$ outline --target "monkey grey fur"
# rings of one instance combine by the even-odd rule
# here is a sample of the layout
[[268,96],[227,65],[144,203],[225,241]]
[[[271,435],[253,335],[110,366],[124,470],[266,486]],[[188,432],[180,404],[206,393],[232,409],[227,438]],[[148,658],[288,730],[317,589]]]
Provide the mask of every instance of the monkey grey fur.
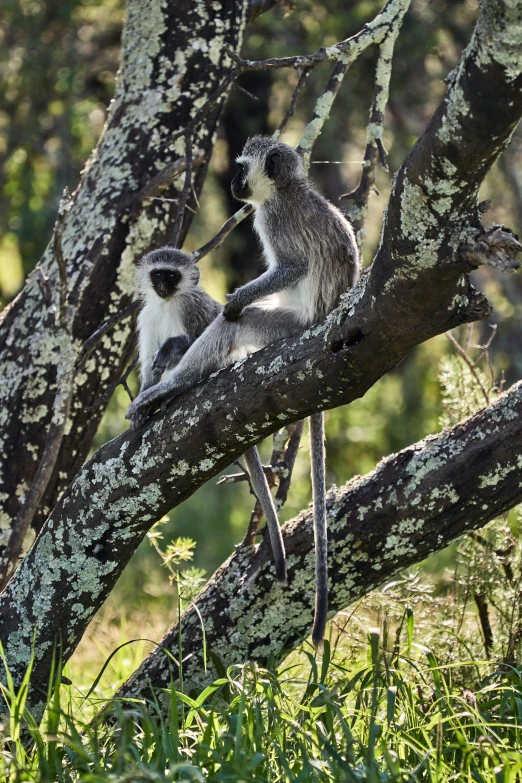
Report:
[[[301,157],[294,149],[269,137],[258,136],[249,139],[237,161],[239,168],[232,182],[233,195],[255,207],[254,227],[262,243],[267,271],[229,296],[223,312],[189,349],[177,367],[168,373],[164,381],[140,394],[131,406],[130,413],[142,410],[164,398],[175,396],[221,367],[234,361],[241,349],[258,350],[275,341],[298,334],[310,325],[321,321],[339,304],[340,296],[355,284],[359,275],[359,257],[352,228],[342,213],[313,188],[306,175]],[[324,472],[323,413],[314,415],[311,422],[312,474],[314,493],[314,529],[316,545],[316,603],[312,639],[317,648],[321,648],[327,616],[327,553]]]
[[[165,247],[147,254],[138,264],[136,278],[138,292],[143,304],[137,321],[141,378],[141,392],[158,383],[166,370],[177,365],[190,346],[222,311],[222,306],[199,287],[200,274],[192,256],[173,248]],[[273,500],[255,445],[244,454],[254,491],[264,511],[274,557],[277,579],[286,582],[286,562],[284,546]],[[140,417],[134,417],[133,426],[138,423]]]
[[158,383],[168,366],[177,364],[188,348],[221,311],[222,307],[198,286],[200,273],[191,256],[168,246],[151,252],[144,256],[137,265],[136,274],[137,291],[142,304],[137,323],[141,380],[140,392]]

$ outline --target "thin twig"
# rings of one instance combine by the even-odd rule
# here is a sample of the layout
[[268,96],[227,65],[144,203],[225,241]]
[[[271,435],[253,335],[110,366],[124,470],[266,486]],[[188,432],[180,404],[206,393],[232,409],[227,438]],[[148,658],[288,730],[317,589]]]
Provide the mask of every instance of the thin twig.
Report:
[[101,233],[92,243],[82,263],[80,271],[73,285],[68,297],[68,303],[71,310],[76,307],[88,285],[89,281],[94,269],[95,265],[99,259],[105,247],[104,241],[104,237]]
[[[228,474],[223,476],[216,482],[216,486],[225,484],[245,482],[249,480],[248,472],[244,471],[240,473]],[[268,480],[274,480],[286,470],[285,465],[281,463],[277,465],[263,465],[263,471]]]
[[93,411],[100,407],[112,394],[119,385],[122,385],[127,392],[132,403],[134,397],[128,385],[127,381],[132,371],[139,361],[137,356],[128,366],[120,378],[110,384],[104,392],[88,409],[89,412]]
[[140,305],[139,301],[134,301],[126,308],[107,319],[83,344],[78,354],[76,361],[76,368],[79,369],[98,344],[103,336],[117,324],[136,313]]
[[[299,421],[284,428],[273,436],[273,449],[271,457],[271,472],[266,471],[267,479],[270,488],[274,487],[279,477],[279,486],[275,498],[276,509],[281,509],[286,501],[303,428],[303,421]],[[242,544],[253,546],[259,531],[260,524],[263,517],[263,508],[257,499]]]
[[232,82],[234,88],[250,99],[256,102],[260,100],[258,96],[255,95],[240,85],[239,85],[237,81]]
[[300,70],[297,84],[293,91],[288,109],[278,128],[274,134],[274,138],[278,138],[286,127],[293,116],[295,112],[299,98],[311,72],[311,68],[305,68]]
[[304,420],[300,420],[288,426],[289,437],[284,456],[284,463],[286,470],[281,476],[275,498],[276,509],[280,510],[286,502],[291,483],[294,466],[299,449],[304,425]]
[[361,178],[356,188],[352,192],[342,195],[341,198],[348,198],[352,202],[348,210],[348,215],[355,231],[358,245],[360,250],[364,237],[364,227],[368,209],[369,196],[375,188],[377,160],[385,171],[389,171],[386,159],[386,152],[382,139],[385,109],[388,102],[391,70],[391,63],[395,44],[400,28],[400,19],[398,24],[391,27],[388,34],[380,45],[375,75],[375,86],[370,109],[365,152],[362,167]]
[[174,227],[170,243],[174,247],[178,247],[180,241],[185,213],[185,208],[192,185],[192,165],[193,161],[192,150],[192,136],[190,132],[185,133],[185,158],[186,162],[185,175],[185,179],[178,205]]
[[59,280],[59,303],[58,312],[59,322],[62,328],[68,329],[67,314],[67,298],[68,294],[67,269],[66,262],[64,258],[62,242],[66,215],[70,206],[70,201],[67,197],[67,193],[60,203],[54,233],[54,253],[58,268]]
[[478,374],[475,366],[466,352],[450,332],[445,332],[446,336],[457,352],[465,362],[469,368],[481,391],[487,404],[490,402],[490,397],[481,380]]
[[253,212],[253,205],[247,204],[240,209],[230,218],[225,222],[214,237],[195,251],[193,255],[196,262],[221,245],[226,238],[236,226]]
[[45,304],[48,308],[52,303],[52,291],[50,285],[49,278],[45,276],[41,266],[37,267],[38,284]]
[[[169,163],[146,183],[137,194],[132,194],[128,197],[128,201],[135,203],[137,208],[142,201],[156,197],[161,191],[173,183],[186,169],[187,162],[185,156]],[[206,163],[206,156],[199,154],[193,156],[192,165],[193,169],[200,167]]]

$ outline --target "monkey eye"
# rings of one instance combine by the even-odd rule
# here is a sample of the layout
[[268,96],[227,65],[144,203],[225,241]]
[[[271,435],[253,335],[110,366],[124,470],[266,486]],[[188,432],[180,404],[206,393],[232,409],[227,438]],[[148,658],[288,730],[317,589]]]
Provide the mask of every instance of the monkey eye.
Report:
[[161,278],[162,276],[162,272],[158,270],[156,270],[152,272],[152,278],[156,280],[162,279]]

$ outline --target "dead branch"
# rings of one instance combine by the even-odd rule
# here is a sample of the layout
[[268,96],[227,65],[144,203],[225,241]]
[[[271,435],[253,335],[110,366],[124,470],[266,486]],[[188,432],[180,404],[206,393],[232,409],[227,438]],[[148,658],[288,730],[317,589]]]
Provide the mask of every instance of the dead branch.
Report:
[[186,163],[185,170],[185,178],[182,191],[179,199],[174,226],[172,233],[170,244],[175,247],[178,247],[179,241],[181,234],[187,201],[191,191],[192,183],[193,153],[192,155],[192,136],[190,132],[185,133],[185,159]]
[[377,160],[379,160],[383,169],[387,172],[386,152],[382,140],[384,125],[384,113],[389,97],[389,90],[391,70],[391,63],[395,44],[399,31],[399,27],[394,27],[380,46],[375,76],[375,86],[369,116],[366,145],[359,184],[351,193],[340,196],[351,200],[351,204],[348,209],[348,215],[355,231],[359,249],[361,249],[364,237],[364,226],[367,213],[370,194],[375,187]]
[[120,312],[110,317],[84,342],[76,359],[76,365],[78,369],[83,365],[85,361],[99,343],[103,336],[119,323],[129,317],[134,315],[140,307],[139,301],[133,301],[130,305]]

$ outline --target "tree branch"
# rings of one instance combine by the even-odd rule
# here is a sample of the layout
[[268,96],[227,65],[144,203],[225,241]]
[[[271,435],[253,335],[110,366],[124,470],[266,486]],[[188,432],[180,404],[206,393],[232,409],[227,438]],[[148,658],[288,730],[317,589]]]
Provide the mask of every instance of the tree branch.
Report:
[[[279,137],[294,113],[298,98],[312,69],[325,59],[337,59],[336,64],[321,95],[316,102],[312,118],[305,128],[297,148],[303,155],[306,167],[308,168],[312,147],[320,134],[348,69],[362,52],[372,44],[383,42],[389,35],[394,42],[411,0],[388,0],[383,10],[357,34],[336,46],[323,49],[301,62],[303,57],[274,59],[263,61],[245,61],[229,50],[229,54],[237,66],[231,73],[231,79],[246,70],[265,70],[269,67],[296,67],[301,73],[290,102],[289,109],[273,137]],[[221,245],[235,227],[253,212],[253,206],[246,204],[226,221],[214,237],[195,251],[194,255],[198,260]],[[191,122],[197,125],[199,115],[204,116],[207,107],[203,106]],[[223,94],[227,86],[224,82],[219,88]],[[216,96],[212,96],[210,102],[217,100]]]
[[[340,489],[331,490],[328,496],[330,607],[332,615],[407,568],[450,543],[453,539],[478,528],[522,501],[522,485],[519,479],[522,456],[522,381],[472,418],[383,460],[371,474],[356,478]],[[274,581],[270,545],[261,545],[254,555],[249,547],[239,547],[231,558],[221,567],[196,600],[197,610],[189,608],[182,617],[184,688],[200,690],[217,676],[212,666],[204,672],[200,617],[204,618],[206,645],[226,667],[252,659],[264,667],[272,655],[277,663],[308,636],[313,612],[314,573],[312,509],[308,509],[282,528],[288,560],[288,585],[283,587]],[[149,686],[169,688],[171,674],[177,678],[173,663],[157,648],[118,692],[116,697],[149,698]],[[178,629],[176,625],[159,643],[178,656]]]
[[[100,398],[100,378],[107,387],[120,377],[134,346],[131,320],[121,323],[107,336],[105,330],[108,319],[126,309],[134,297],[133,269],[136,259],[152,248],[166,244],[177,203],[151,200],[157,188],[167,187],[185,166],[183,144],[172,143],[172,134],[188,125],[196,104],[205,103],[231,67],[223,46],[240,47],[248,9],[248,0],[217,0],[209,17],[206,8],[176,0],[167,4],[151,0],[144,16],[142,2],[127,0],[120,73],[106,128],[69,205],[65,222],[59,218],[54,235],[35,274],[30,275],[22,292],[0,317],[0,481],[0,558],[18,518],[23,498],[19,488],[30,488],[46,451],[47,431],[53,418],[56,400],[62,393],[64,351],[54,324],[53,302],[59,302],[62,321],[66,289],[73,319],[72,335],[77,348],[97,332],[103,331],[104,339],[98,340],[76,375],[68,419],[57,461],[33,520],[32,531],[36,534],[63,490],[86,459],[104,408],[101,404],[94,414],[91,405]],[[193,187],[197,198],[204,180],[213,145],[219,108],[210,109],[194,136]],[[181,241],[190,221],[188,214],[182,225]],[[196,38],[205,44],[196,49],[191,44]],[[174,64],[173,51],[181,58]]]

